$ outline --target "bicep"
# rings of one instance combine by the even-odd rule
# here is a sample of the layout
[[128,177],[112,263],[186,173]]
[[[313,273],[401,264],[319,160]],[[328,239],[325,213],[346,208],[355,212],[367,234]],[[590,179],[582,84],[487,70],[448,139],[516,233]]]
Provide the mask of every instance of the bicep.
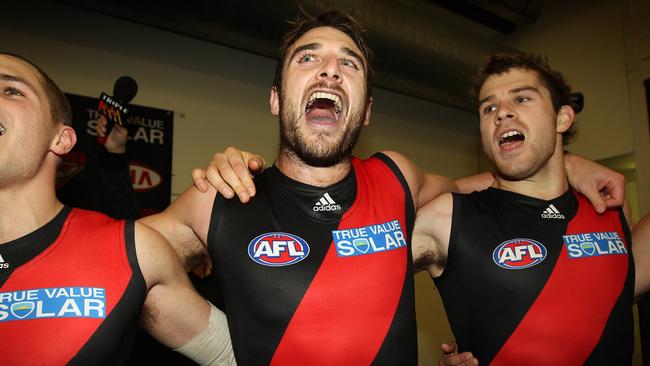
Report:
[[211,214],[212,206],[216,193],[213,187],[206,193],[202,193],[192,186],[181,195],[175,202],[162,212],[155,215],[144,217],[138,221],[154,229],[164,236],[176,251],[186,267],[192,268],[198,258],[204,257]]
[[148,291],[141,317],[141,324],[153,337],[169,347],[177,348],[183,345],[207,327],[210,310],[210,306],[193,288],[178,258],[171,247],[160,234],[143,225],[136,225],[136,249],[140,267],[148,287]]
[[443,194],[424,206],[418,210],[414,227],[412,244],[413,258],[415,264],[416,270],[427,270],[433,278],[438,277],[444,269],[447,260],[448,246],[451,230],[451,223],[453,203],[452,194]]

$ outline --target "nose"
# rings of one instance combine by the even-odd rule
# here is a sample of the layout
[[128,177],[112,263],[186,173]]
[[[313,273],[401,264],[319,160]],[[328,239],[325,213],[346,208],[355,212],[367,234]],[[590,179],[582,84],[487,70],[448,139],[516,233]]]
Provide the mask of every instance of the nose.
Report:
[[499,124],[504,121],[507,120],[513,119],[516,115],[513,109],[509,103],[500,103],[498,106],[498,110],[496,115],[495,124]]
[[330,57],[325,60],[322,66],[319,74],[318,79],[323,81],[340,83],[342,80],[340,67],[338,57]]

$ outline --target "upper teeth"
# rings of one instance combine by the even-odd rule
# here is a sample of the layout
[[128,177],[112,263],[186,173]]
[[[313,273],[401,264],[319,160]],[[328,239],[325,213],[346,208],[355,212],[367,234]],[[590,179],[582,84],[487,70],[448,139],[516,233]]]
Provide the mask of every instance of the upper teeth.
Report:
[[311,106],[316,99],[328,99],[334,102],[335,108],[335,112],[338,113],[341,111],[342,107],[341,101],[339,96],[338,95],[325,92],[316,92],[311,95],[311,96],[308,101],[307,108],[311,107]]
[[3,125],[0,124],[0,135],[3,135],[4,134],[6,130]]
[[501,135],[501,140],[506,139],[504,138],[511,137],[517,135],[522,135],[519,132],[515,131],[510,131]]

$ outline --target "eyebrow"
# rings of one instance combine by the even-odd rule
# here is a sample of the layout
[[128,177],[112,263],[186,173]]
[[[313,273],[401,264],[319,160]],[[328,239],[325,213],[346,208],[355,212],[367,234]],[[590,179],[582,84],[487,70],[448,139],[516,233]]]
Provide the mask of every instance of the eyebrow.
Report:
[[[316,50],[321,48],[323,44],[317,43],[309,43],[296,48],[291,55],[290,60],[294,59],[297,54],[302,52],[306,50]],[[366,67],[363,57],[353,50],[348,47],[343,47],[342,49],[345,54],[351,57],[356,59],[358,63],[360,63],[365,73]]]
[[8,74],[0,73],[0,80],[4,81],[8,81],[17,82],[22,84],[26,86],[33,91],[35,90],[33,86],[23,78]]
[[[508,91],[509,94],[515,94],[524,91],[532,91],[538,94],[540,94],[539,89],[535,87],[528,85],[527,85],[515,88]],[[494,94],[489,96],[485,98],[484,98],[479,101],[479,106],[486,102],[491,100],[495,98]]]

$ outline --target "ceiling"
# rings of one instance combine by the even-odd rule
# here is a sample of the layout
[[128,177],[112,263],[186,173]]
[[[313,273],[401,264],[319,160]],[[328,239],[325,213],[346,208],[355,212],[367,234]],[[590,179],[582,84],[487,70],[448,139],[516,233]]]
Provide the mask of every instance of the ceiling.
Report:
[[[464,110],[474,110],[468,93],[471,88],[473,75],[487,54],[511,50],[505,46],[480,35],[483,31],[507,35],[538,18],[541,11],[542,0],[373,0],[348,0],[330,1],[302,0],[299,5],[309,13],[314,14],[330,8],[335,8],[351,13],[367,30],[367,39],[376,56],[374,85],[386,89]],[[112,0],[60,0],[60,2],[150,26],[269,57],[277,58],[280,40],[290,21],[300,12],[297,0],[281,0],[248,2],[232,0],[138,1]]]

